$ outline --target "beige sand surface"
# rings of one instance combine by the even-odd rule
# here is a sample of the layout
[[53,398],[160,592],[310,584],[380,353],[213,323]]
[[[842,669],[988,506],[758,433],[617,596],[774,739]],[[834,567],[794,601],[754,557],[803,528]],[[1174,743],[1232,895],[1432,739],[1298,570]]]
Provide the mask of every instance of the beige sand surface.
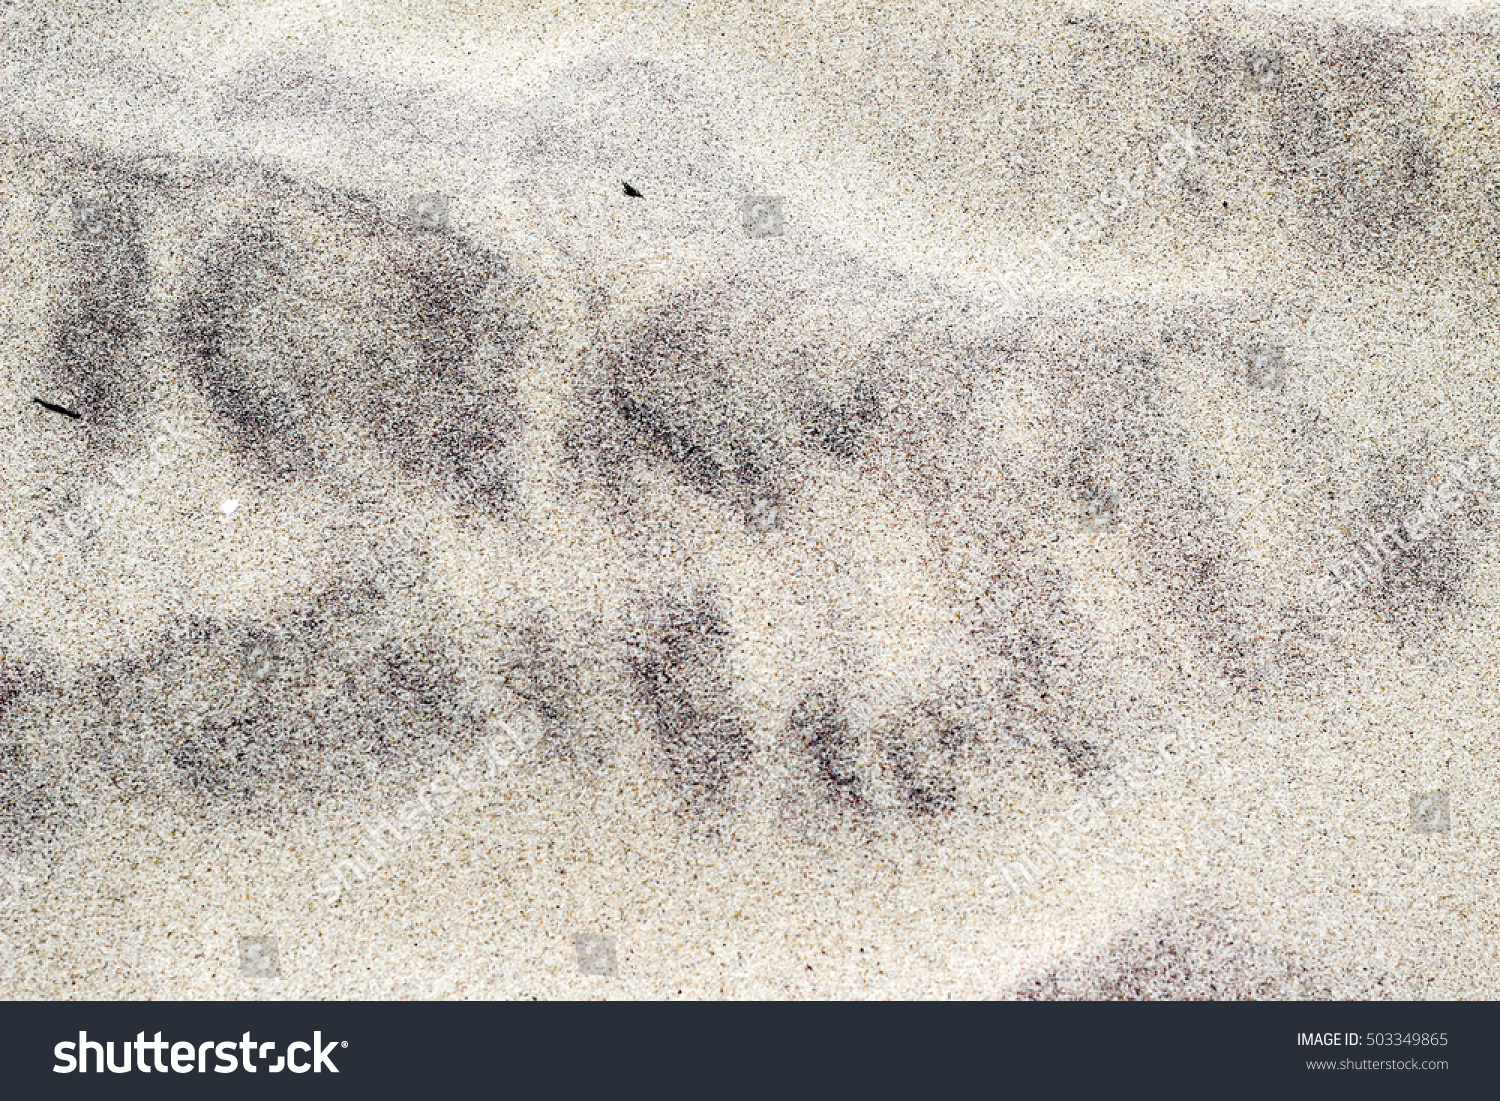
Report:
[[[279,5],[11,5],[0,48],[0,565],[0,993],[13,998],[1141,997],[1495,998],[1500,465],[1486,463],[1340,603],[1327,566],[1411,512],[1497,437],[1495,312],[1500,43],[1483,5],[748,5],[551,8],[423,3],[403,11],[346,1]],[[1011,298],[1025,255],[1143,164],[1141,189]],[[785,232],[748,236],[741,199],[779,196]],[[277,974],[246,974],[242,938],[275,937]],[[424,230],[407,216],[414,194],[446,197],[447,224]],[[580,963],[579,935],[611,938],[614,974]],[[344,865],[393,816],[379,859]],[[1200,147],[1155,175],[1174,133]],[[1268,387],[1246,364],[1274,349]]]

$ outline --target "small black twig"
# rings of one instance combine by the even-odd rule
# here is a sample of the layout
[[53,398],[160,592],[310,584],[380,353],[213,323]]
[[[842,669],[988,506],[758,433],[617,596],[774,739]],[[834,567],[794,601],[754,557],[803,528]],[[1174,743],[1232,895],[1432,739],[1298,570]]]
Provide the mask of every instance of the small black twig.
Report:
[[627,182],[622,181],[624,189],[624,194],[629,197],[644,198],[643,194],[633,187]]
[[81,414],[53,404],[45,401],[39,398],[32,399],[44,408],[51,411],[67,416],[74,419],[81,419]]

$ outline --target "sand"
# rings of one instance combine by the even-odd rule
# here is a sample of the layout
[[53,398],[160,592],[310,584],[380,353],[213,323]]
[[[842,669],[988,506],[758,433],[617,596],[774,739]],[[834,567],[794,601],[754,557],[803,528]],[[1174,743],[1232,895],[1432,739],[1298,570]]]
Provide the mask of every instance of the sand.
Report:
[[1494,820],[1500,419],[1494,404],[1496,32],[1483,6],[852,5],[532,8],[425,3],[402,10],[342,1],[317,5],[10,5],[0,41],[0,319],[0,995],[11,998],[1495,998]]

